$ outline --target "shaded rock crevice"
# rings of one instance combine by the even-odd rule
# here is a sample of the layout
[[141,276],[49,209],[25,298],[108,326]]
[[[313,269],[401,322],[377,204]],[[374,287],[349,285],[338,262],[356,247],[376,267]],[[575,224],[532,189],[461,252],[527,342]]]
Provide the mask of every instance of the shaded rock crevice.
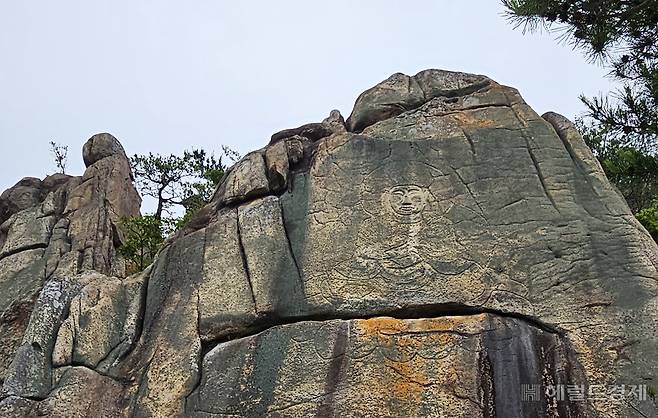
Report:
[[300,287],[303,287],[303,273],[293,247],[292,241],[288,229],[288,225],[285,220],[284,211],[285,209],[280,199],[278,201],[281,213],[281,222],[283,233],[288,249],[291,259],[293,263],[299,279],[300,283]]
[[259,313],[254,290],[254,286],[252,280],[246,253],[244,245],[242,238],[242,234],[237,209],[235,209],[236,219],[237,237],[237,241],[243,268],[245,272],[250,295],[251,299],[253,303],[253,309],[255,314],[258,315]]
[[544,192],[547,198],[555,210],[560,214],[560,210],[558,207],[554,197],[548,187],[546,178],[542,171],[542,170],[536,156],[531,147],[528,138],[524,135],[529,155],[536,171],[537,176]]
[[44,249],[48,248],[48,243],[36,243],[14,248],[9,251],[0,253],[0,260],[7,258],[19,253],[26,251],[34,250],[39,249]]
[[274,315],[262,315],[247,328],[239,333],[230,334],[212,341],[205,341],[202,345],[202,353],[207,353],[218,345],[235,340],[255,336],[272,328],[306,322],[325,322],[337,320],[347,321],[352,320],[366,320],[381,317],[389,317],[398,320],[408,320],[445,317],[452,316],[472,316],[484,314],[489,314],[521,321],[543,332],[567,338],[568,332],[556,325],[544,323],[539,319],[532,316],[481,307],[455,304],[411,306],[403,308],[382,310],[362,315],[358,313],[335,313],[302,315],[291,317],[282,317]]

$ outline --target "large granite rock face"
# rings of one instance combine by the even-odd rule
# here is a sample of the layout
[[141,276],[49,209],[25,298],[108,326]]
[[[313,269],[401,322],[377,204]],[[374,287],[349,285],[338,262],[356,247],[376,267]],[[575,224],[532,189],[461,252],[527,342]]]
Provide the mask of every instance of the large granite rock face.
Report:
[[[91,272],[43,289],[36,307],[51,319],[27,335],[38,343],[19,373],[32,377],[0,403],[4,415],[190,417],[232,416],[249,417],[613,417],[658,416],[656,404],[642,392],[658,386],[658,249],[609,182],[571,122],[557,114],[536,115],[515,90],[478,75],[429,70],[411,77],[399,73],[360,95],[347,122],[335,110],[326,120],[273,134],[268,146],[245,156],[227,174],[211,202],[163,248],[153,265],[138,277],[109,279]],[[113,148],[101,142],[89,148],[89,156]],[[30,180],[19,193],[24,202],[31,202]],[[625,384],[624,394],[601,393],[620,387]],[[32,223],[35,232],[46,227]]]

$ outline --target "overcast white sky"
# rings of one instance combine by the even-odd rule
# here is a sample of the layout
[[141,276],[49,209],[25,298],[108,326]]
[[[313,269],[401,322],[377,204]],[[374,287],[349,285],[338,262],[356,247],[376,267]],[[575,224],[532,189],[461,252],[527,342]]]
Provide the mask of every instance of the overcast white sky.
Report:
[[194,1],[74,0],[4,1],[0,5],[0,191],[26,176],[42,177],[56,170],[47,145],[51,139],[69,146],[69,173],[82,174],[81,145],[95,132],[110,132],[121,140],[128,153],[178,153],[193,146],[219,152],[224,144],[242,153],[265,145],[274,131],[322,120],[335,107],[347,117],[358,94],[396,71],[412,74],[429,67],[485,74],[504,84],[515,86],[538,113],[554,110],[571,118],[583,110],[577,94],[593,95],[611,89],[604,70],[587,62],[580,53],[556,42],[552,34],[522,34],[505,20],[499,0],[385,0],[316,2],[307,0],[251,1],[198,0]]

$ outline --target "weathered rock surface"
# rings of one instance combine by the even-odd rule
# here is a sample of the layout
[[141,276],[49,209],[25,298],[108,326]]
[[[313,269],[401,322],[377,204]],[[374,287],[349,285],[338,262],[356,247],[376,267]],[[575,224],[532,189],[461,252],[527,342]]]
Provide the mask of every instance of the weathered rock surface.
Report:
[[[121,217],[138,215],[141,200],[132,184],[131,171],[127,158],[119,142],[108,134],[102,134],[91,138],[85,146],[85,155],[92,142],[104,145],[93,152],[93,158],[84,157],[88,166],[83,176],[79,177],[57,174],[47,177],[43,181],[31,178],[24,179],[0,195],[0,330],[2,341],[0,352],[0,376],[3,382],[2,395],[16,405],[26,403],[15,398],[36,400],[47,397],[53,388],[53,354],[58,333],[62,333],[62,321],[69,315],[71,301],[80,303],[90,286],[89,282],[95,280],[99,289],[108,289],[112,284],[117,285],[125,274],[125,264],[114,251],[121,242],[117,224]],[[102,333],[91,336],[86,325],[77,328],[76,345],[78,350],[91,350],[96,357],[112,342],[104,341]],[[97,318],[84,311],[84,321],[92,320],[104,326],[118,326],[120,322],[113,323],[111,316],[95,311]],[[65,330],[74,319],[68,318],[64,325]]]
[[[410,77],[399,73],[360,95],[347,122],[335,111],[325,121],[277,133],[266,148],[250,153],[230,170],[207,207],[167,244],[153,265],[140,275],[125,279],[111,268],[113,257],[90,256],[92,272],[66,276],[42,288],[35,310],[41,319],[28,327],[5,384],[8,390],[0,408],[8,416],[67,416],[208,417],[212,416],[277,417],[328,416],[353,417],[613,417],[658,416],[655,403],[640,396],[611,397],[599,392],[620,384],[658,386],[658,248],[617,194],[571,122],[556,114],[537,115],[513,88],[502,86],[484,76],[429,70]],[[27,266],[42,258],[44,231],[66,229],[59,219],[27,224],[15,217],[15,231],[29,229],[38,245],[30,246],[13,237],[8,248],[22,248],[19,261]],[[21,203],[0,205],[7,214],[32,208],[39,184],[29,179],[13,193]],[[568,392],[563,400],[549,396],[552,385],[586,386],[585,400],[578,401]]]
[[[510,386],[521,386],[527,379],[547,383],[582,378],[582,372],[569,353],[568,342],[560,335],[544,331],[520,320],[485,314],[406,320],[383,317],[361,320],[333,320],[276,326],[256,335],[220,343],[204,356],[199,387],[187,398],[185,415],[193,417],[217,416],[329,416],[352,417],[377,416],[502,416],[533,417],[553,409],[546,401],[519,403],[515,395],[508,393]],[[553,410],[559,416],[587,416],[587,404],[562,404]],[[567,366],[563,369],[555,369],[556,364]]]

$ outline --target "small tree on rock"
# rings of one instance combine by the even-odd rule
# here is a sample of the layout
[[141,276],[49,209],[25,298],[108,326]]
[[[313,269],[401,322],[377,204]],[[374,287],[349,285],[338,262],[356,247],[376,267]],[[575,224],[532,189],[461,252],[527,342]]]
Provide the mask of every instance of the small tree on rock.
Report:
[[54,141],[50,141],[50,146],[51,152],[54,158],[56,167],[60,173],[64,174],[66,169],[67,161],[68,150],[68,146],[57,143]]

